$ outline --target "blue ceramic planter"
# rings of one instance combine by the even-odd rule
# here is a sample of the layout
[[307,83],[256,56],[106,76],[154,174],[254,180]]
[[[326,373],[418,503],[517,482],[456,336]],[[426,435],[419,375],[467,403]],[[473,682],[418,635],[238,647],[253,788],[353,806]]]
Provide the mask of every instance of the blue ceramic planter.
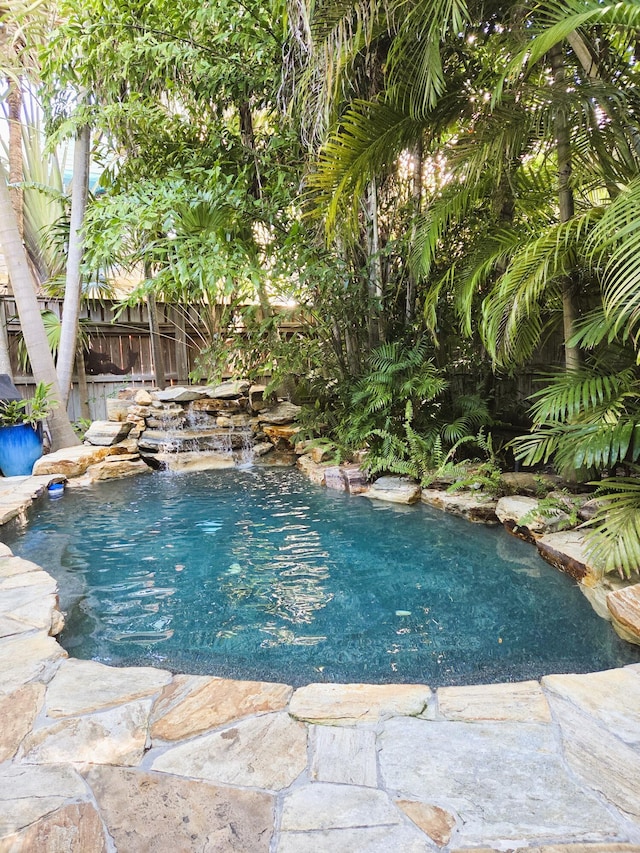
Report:
[[40,423],[36,428],[27,423],[0,427],[0,468],[4,476],[26,476],[31,474],[34,463],[42,456],[43,445],[42,438],[42,428]]

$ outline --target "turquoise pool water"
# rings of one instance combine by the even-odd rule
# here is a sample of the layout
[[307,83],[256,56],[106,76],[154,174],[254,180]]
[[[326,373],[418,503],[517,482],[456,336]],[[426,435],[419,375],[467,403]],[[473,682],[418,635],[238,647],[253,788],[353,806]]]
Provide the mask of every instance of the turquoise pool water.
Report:
[[552,672],[591,671],[640,661],[640,649],[620,641],[608,623],[597,617],[573,581],[544,563],[533,548],[499,530],[473,525],[424,506],[401,507],[316,488],[295,471],[258,468],[182,475],[160,474],[67,491],[62,499],[40,501],[26,526],[2,535],[15,552],[42,565],[60,581],[62,607],[69,612],[61,641],[72,656],[117,664],[152,664],[177,671],[302,684],[316,681],[420,682],[437,685],[526,679]]

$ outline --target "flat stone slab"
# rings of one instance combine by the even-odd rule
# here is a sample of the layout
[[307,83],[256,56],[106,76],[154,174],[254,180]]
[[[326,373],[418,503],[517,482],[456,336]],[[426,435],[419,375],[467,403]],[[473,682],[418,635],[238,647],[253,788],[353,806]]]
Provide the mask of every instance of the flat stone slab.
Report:
[[0,850],[4,853],[22,853],[22,851],[32,851],[40,853],[101,853],[108,853],[108,846],[101,817],[93,806],[88,803],[66,805],[46,815],[20,832],[14,833],[0,840]]
[[624,742],[603,725],[604,720],[585,712],[565,699],[549,693],[548,698],[552,709],[561,729],[564,755],[570,768],[590,787],[599,792],[611,803],[624,812],[633,820],[640,824],[640,749]]
[[238,790],[151,773],[112,767],[94,767],[86,772],[86,779],[94,794],[104,821],[118,851],[167,853],[268,853],[274,820],[274,797],[263,792]]
[[119,705],[158,693],[171,681],[172,675],[167,671],[150,667],[131,667],[115,668],[93,661],[69,659],[62,662],[54,677],[48,686],[46,704],[48,716],[53,718],[87,714],[113,706]]
[[153,708],[151,731],[152,738],[171,741],[185,739],[249,715],[284,710],[294,690],[287,685],[274,683],[241,681],[199,676],[177,675],[164,690]]
[[44,705],[45,688],[43,684],[34,683],[25,685],[14,692],[4,696],[0,695],[0,719],[2,723],[0,727],[0,763],[13,758],[24,738],[28,735],[32,728],[36,717]]
[[280,840],[277,849],[278,853],[325,853],[368,851],[414,853],[426,853],[433,850],[425,835],[404,819],[403,814],[385,792],[369,788],[318,783],[297,788],[285,796],[283,805]]
[[568,574],[576,580],[587,578],[598,579],[602,573],[590,564],[586,553],[583,534],[576,529],[563,532],[546,534],[536,541],[536,546],[542,558],[556,568]]
[[84,437],[85,442],[95,446],[111,446],[127,438],[133,427],[132,423],[125,421],[96,421],[92,422]]
[[312,780],[370,787],[377,787],[377,770],[375,733],[371,730],[323,725],[310,727],[311,758],[310,765],[310,776]]
[[112,448],[103,446],[99,447],[90,445],[81,445],[59,450],[41,457],[34,465],[33,474],[38,475],[59,474],[69,478],[78,477],[85,473],[88,467],[101,461],[112,453]]
[[207,388],[202,387],[180,386],[173,386],[160,390],[154,391],[151,395],[152,398],[160,402],[187,402],[200,399],[204,397],[209,396]]
[[533,541],[546,532],[547,528],[547,519],[537,513],[538,505],[538,499],[521,495],[515,495],[500,498],[497,503],[495,512],[498,519],[510,532],[528,541]]
[[396,503],[407,504],[411,504],[420,500],[421,496],[421,488],[418,484],[405,477],[384,476],[377,479],[364,494],[367,498]]
[[146,744],[148,723],[152,702],[148,700],[137,700],[108,710],[83,716],[66,718],[50,724],[35,728],[22,744],[20,753],[23,760],[28,763],[41,764],[87,763],[104,764],[137,765],[142,760]]
[[67,654],[55,640],[42,630],[0,640],[0,672],[2,676],[0,683],[0,695],[13,693],[28,682],[37,681],[47,682],[52,677],[61,659],[66,658]]
[[244,720],[229,728],[196,738],[184,744],[169,749],[153,761],[151,769],[176,775],[202,779],[219,784],[259,788],[276,791],[289,786],[305,770],[307,763],[307,734],[305,726],[291,719],[288,714],[281,712],[251,718]]
[[640,668],[633,666],[585,675],[550,675],[542,679],[543,689],[568,701],[606,727],[606,729],[628,744],[640,748]]
[[464,492],[448,492],[436,489],[421,489],[421,501],[430,506],[463,518],[474,523],[481,523],[491,525],[498,525],[498,520],[496,514],[497,501],[489,496],[476,493]]
[[250,388],[250,383],[245,380],[231,380],[214,386],[207,386],[203,389],[207,397],[214,399],[232,399],[242,396],[248,392]]
[[141,475],[146,475],[152,473],[152,469],[137,455],[135,457],[127,456],[120,457],[116,456],[109,457],[97,464],[90,466],[84,476],[87,478],[88,483],[114,479],[121,479],[127,477]]
[[402,798],[436,804],[457,815],[460,820],[455,839],[459,847],[497,844],[504,847],[524,839],[531,842],[560,836],[575,840],[611,840],[621,836],[620,827],[597,798],[581,789],[567,771],[559,754],[553,728],[545,724],[500,722],[494,723],[432,722],[413,719],[394,719],[384,723],[379,740],[379,760],[383,784],[387,789],[396,790]]
[[412,716],[420,714],[425,710],[431,694],[429,687],[422,685],[384,685],[316,683],[297,689],[294,693],[289,706],[290,714],[300,720],[317,723],[327,723],[335,725],[349,725],[363,721],[377,721],[382,718],[393,716]]
[[71,767],[5,766],[0,768],[0,839],[19,831],[64,805],[66,799],[82,800],[87,798],[86,786],[81,777]]
[[277,425],[283,425],[292,423],[298,418],[302,410],[300,406],[284,401],[276,405],[260,411],[258,417],[261,423]]
[[471,722],[488,721],[537,722],[550,723],[551,719],[549,707],[539,683],[534,681],[525,682],[438,688],[437,694],[439,714],[446,719]]
[[607,606],[612,618],[614,626],[623,639],[640,645],[640,584],[636,584],[610,593],[606,597]]

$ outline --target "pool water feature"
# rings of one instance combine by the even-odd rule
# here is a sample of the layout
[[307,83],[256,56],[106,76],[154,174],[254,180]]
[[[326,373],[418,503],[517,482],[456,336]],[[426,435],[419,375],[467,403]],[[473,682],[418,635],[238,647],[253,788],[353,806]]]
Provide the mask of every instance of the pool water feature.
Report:
[[72,656],[119,665],[149,664],[182,672],[303,684],[316,681],[419,682],[434,685],[521,680],[553,672],[588,672],[640,661],[640,648],[621,642],[608,623],[597,617],[573,580],[545,564],[531,547],[500,530],[474,525],[422,505],[405,507],[358,498],[309,484],[297,471],[254,468],[178,475],[165,473],[67,490],[63,499],[38,502],[26,526],[4,531],[3,538],[15,553],[42,565],[58,580],[67,622],[60,640]]

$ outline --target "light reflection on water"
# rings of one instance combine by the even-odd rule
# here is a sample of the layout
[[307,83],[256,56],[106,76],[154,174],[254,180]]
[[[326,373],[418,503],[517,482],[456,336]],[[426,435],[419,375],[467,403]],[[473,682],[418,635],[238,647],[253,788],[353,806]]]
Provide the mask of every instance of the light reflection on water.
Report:
[[475,526],[425,507],[380,504],[311,486],[295,471],[253,469],[181,475],[158,475],[67,491],[63,499],[40,503],[27,529],[17,529],[6,539],[14,551],[44,566],[59,579],[62,606],[69,611],[62,642],[72,655],[123,664],[150,663],[181,671],[302,683],[320,680],[386,682],[467,683],[525,679],[551,672],[595,670],[639,661],[640,650],[620,641],[607,623],[597,617],[572,581],[543,563],[534,549],[500,531]]

